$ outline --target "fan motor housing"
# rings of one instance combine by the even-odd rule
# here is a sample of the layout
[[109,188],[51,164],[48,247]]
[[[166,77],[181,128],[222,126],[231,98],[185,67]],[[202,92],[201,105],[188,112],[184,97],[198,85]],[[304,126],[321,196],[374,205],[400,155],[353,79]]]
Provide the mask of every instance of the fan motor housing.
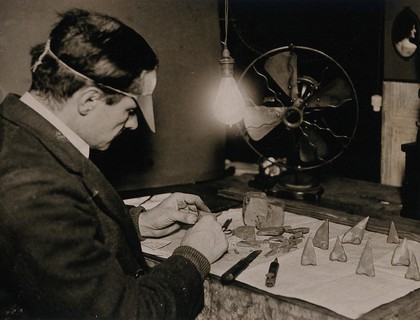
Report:
[[283,120],[284,124],[288,127],[292,129],[294,129],[300,127],[303,121],[303,113],[299,108],[295,107],[288,107],[285,113]]

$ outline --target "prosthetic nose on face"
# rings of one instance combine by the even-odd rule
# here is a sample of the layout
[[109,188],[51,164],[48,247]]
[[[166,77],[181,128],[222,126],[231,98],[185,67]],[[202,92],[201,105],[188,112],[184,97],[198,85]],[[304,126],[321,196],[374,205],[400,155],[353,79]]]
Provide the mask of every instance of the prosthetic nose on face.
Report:
[[138,125],[138,116],[136,115],[130,115],[126,122],[124,126],[125,129],[133,130],[137,129]]

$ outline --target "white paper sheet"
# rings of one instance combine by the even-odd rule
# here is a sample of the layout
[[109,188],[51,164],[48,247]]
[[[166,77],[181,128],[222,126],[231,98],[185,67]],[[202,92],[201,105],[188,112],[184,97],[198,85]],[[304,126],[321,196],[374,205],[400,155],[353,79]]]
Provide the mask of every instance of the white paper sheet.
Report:
[[[381,305],[397,299],[420,287],[420,281],[405,279],[406,266],[391,266],[391,260],[396,244],[386,243],[387,235],[370,232],[366,231],[361,245],[345,244],[343,245],[348,258],[347,262],[329,261],[329,255],[334,246],[337,236],[341,236],[351,227],[329,222],[330,245],[327,251],[315,247],[317,266],[301,266],[300,262],[303,248],[309,235],[313,236],[323,221],[292,213],[286,212],[284,224],[294,227],[310,227],[310,233],[305,235],[304,239],[295,250],[285,254],[263,257],[270,249],[267,244],[260,247],[263,251],[237,279],[242,282],[273,294],[300,299],[329,309],[348,318],[355,319]],[[220,276],[235,263],[257,248],[248,248],[235,246],[241,239],[234,236],[228,236],[229,246],[228,252],[218,261],[211,265],[211,273]],[[143,246],[144,252],[165,258],[169,257],[175,248],[179,246],[185,230],[180,231],[162,239],[155,239],[159,241],[166,240],[171,242],[164,247],[154,246]],[[375,277],[355,274],[363,250],[368,239],[372,245],[374,259]],[[279,260],[280,268],[275,286],[271,288],[265,287],[265,277],[270,263],[276,256]],[[242,216],[242,209],[231,209],[219,215],[218,220],[221,224],[229,218],[233,219],[230,229],[243,225]],[[408,241],[409,250],[414,252],[420,262],[420,243],[413,241]],[[268,237],[257,237],[257,239],[265,239]]]

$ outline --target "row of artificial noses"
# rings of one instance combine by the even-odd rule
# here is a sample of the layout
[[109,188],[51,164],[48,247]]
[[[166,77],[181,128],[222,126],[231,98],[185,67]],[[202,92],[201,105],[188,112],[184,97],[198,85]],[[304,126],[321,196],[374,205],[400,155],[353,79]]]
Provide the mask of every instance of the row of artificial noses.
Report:
[[[408,249],[408,242],[406,238],[401,241],[393,221],[391,221],[387,238],[387,242],[396,244],[390,265],[397,266],[409,266],[404,278],[420,281],[420,274],[415,254]],[[348,244],[361,245],[369,217],[366,217],[347,231],[341,239],[337,236],[334,247],[328,258],[332,261],[346,262],[347,258],[343,244]],[[323,250],[328,250],[329,246],[329,220],[327,219],[320,226],[313,237],[309,235],[302,254],[301,261],[301,266],[313,265],[317,265],[315,249],[315,246]],[[359,263],[355,274],[364,275],[371,277],[375,277],[375,270],[373,260],[373,252],[371,242],[368,240],[361,255]]]

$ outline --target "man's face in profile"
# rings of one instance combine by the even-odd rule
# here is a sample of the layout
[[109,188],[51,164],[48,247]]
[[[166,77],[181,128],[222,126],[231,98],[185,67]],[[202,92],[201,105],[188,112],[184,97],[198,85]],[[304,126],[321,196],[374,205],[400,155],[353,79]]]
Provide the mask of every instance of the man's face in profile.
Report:
[[103,150],[108,149],[112,141],[126,129],[135,130],[138,126],[138,121],[136,109],[140,107],[144,117],[151,130],[154,131],[154,125],[153,108],[151,96],[156,85],[156,70],[145,72],[141,78],[137,88],[141,93],[137,99],[125,95],[120,101],[112,105],[105,104],[105,99],[100,100],[87,116],[90,117],[86,140],[92,149]]

